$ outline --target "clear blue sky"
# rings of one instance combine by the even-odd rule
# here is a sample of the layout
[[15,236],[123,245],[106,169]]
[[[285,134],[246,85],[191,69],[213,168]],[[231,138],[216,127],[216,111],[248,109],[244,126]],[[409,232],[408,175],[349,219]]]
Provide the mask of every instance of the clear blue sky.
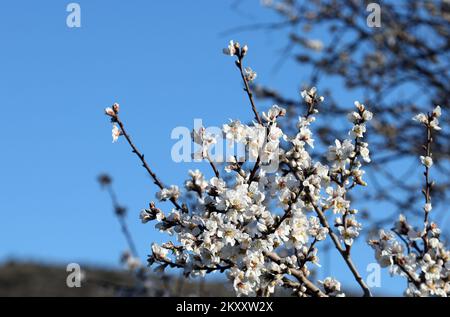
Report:
[[[288,60],[281,71],[272,72],[278,56],[285,43],[279,33],[251,32],[224,36],[220,33],[235,26],[276,19],[272,13],[260,6],[258,0],[248,1],[237,10],[232,10],[233,1],[145,1],[91,0],[77,1],[81,6],[81,29],[71,29],[66,26],[66,5],[71,1],[53,0],[37,1],[3,0],[0,5],[0,104],[2,125],[0,170],[0,260],[12,258],[54,261],[61,263],[76,262],[116,266],[120,252],[126,248],[106,193],[100,190],[96,177],[100,172],[108,172],[113,176],[120,200],[129,208],[128,221],[143,261],[152,241],[160,241],[165,237],[155,232],[150,224],[142,225],[138,218],[139,210],[154,198],[155,188],[124,142],[111,143],[110,124],[103,114],[103,108],[119,101],[122,108],[122,116],[137,144],[143,149],[147,159],[165,182],[181,184],[192,165],[173,163],[169,152],[174,142],[170,137],[171,130],[177,126],[192,127],[194,118],[202,118],[206,126],[218,126],[229,118],[252,119],[251,113],[232,59],[221,54],[221,50],[232,37],[250,46],[249,64],[258,72],[258,81],[277,88],[289,96],[297,97],[299,83],[304,79],[298,66]],[[350,281],[348,271],[336,253],[330,273],[346,282]],[[397,295],[404,283],[383,273],[382,286]],[[362,271],[373,258],[373,251],[362,244],[356,249],[365,249],[356,260]],[[361,96],[342,95],[343,100],[349,103]]]

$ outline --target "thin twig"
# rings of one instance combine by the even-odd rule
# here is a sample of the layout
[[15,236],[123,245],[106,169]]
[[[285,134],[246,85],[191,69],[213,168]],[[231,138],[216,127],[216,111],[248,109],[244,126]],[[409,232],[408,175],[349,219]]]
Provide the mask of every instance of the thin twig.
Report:
[[138,258],[138,254],[137,249],[131,234],[126,223],[125,219],[125,215],[126,209],[118,203],[117,196],[113,188],[111,183],[111,179],[107,176],[108,182],[102,182],[103,176],[100,179],[101,185],[106,187],[107,191],[109,194],[113,206],[114,212],[118,220],[121,227],[121,230],[126,240],[129,247],[130,251],[134,257]]

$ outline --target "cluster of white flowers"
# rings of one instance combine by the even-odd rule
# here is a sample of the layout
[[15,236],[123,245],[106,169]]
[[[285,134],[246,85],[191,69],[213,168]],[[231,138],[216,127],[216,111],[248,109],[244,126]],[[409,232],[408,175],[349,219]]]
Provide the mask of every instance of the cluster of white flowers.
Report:
[[315,102],[322,102],[324,101],[324,97],[322,96],[318,96],[316,87],[313,87],[308,90],[302,90],[301,93],[302,98],[304,98],[304,99],[307,104],[312,104]]
[[[153,244],[149,264],[158,263],[160,268],[171,267],[183,269],[185,276],[196,276],[214,272],[226,272],[239,296],[269,295],[279,286],[289,287],[298,295],[310,295],[341,296],[340,283],[331,278],[324,279],[321,289],[308,283],[309,270],[308,263],[319,265],[316,243],[325,239],[332,229],[322,214],[330,209],[338,216],[335,221],[341,241],[350,246],[362,227],[355,219],[356,210],[352,209],[346,195],[351,186],[365,184],[362,179],[361,160],[369,161],[367,144],[361,141],[366,130],[365,123],[371,119],[371,113],[358,103],[352,117],[352,127],[349,133],[354,140],[336,141],[329,151],[328,158],[330,165],[314,161],[307,150],[315,144],[310,126],[315,120],[318,105],[324,100],[314,87],[301,93],[308,110],[306,115],[299,118],[297,135],[287,137],[279,127],[278,120],[286,114],[285,109],[275,105],[262,115],[262,123],[253,122],[251,126],[235,120],[223,125],[223,134],[228,141],[243,143],[250,157],[256,158],[248,168],[241,162],[232,162],[225,170],[227,178],[214,176],[208,180],[199,170],[189,172],[190,177],[185,183],[185,190],[195,195],[196,203],[190,206],[189,211],[173,209],[166,217],[153,203],[141,213],[141,221],[158,220],[157,228],[177,237],[178,243]],[[202,146],[202,153],[206,153],[213,140],[205,136],[204,129],[193,133],[194,142]],[[162,189],[157,195],[158,200],[178,199],[180,192],[176,186]],[[267,164],[274,160],[280,162],[278,170],[268,174],[257,164]],[[229,55],[241,55],[240,46],[233,42],[223,51]],[[298,277],[297,281],[291,279],[292,275]],[[286,146],[279,146],[284,141]]]
[[251,82],[255,80],[257,76],[257,73],[250,68],[251,67],[246,67],[244,70],[245,76],[247,80],[247,81]]
[[[375,252],[376,258],[382,267],[390,267],[390,271],[392,275],[396,274],[405,277],[408,281],[408,286],[405,291],[405,295],[410,296],[441,296],[446,297],[450,295],[450,253],[440,240],[440,230],[435,223],[430,223],[428,229],[419,232],[411,227],[401,215],[394,232],[380,231],[378,239],[369,241]],[[402,242],[397,241],[394,233],[401,237]]]
[[[376,258],[382,267],[390,267],[390,272],[404,277],[408,280],[408,286],[404,294],[408,296],[440,296],[447,297],[450,293],[450,253],[445,247],[440,238],[441,231],[436,224],[428,221],[428,216],[432,209],[430,192],[433,184],[429,179],[429,170],[433,164],[431,149],[432,138],[431,132],[440,130],[438,119],[441,115],[441,110],[438,105],[431,114],[420,113],[413,119],[426,127],[428,137],[425,145],[426,155],[419,157],[426,169],[425,173],[426,183],[423,191],[426,201],[423,208],[425,215],[424,226],[420,228],[415,228],[408,223],[405,217],[401,215],[391,232],[380,231],[378,239],[371,240],[370,244],[375,251]],[[396,236],[400,238],[400,242],[396,240]]]
[[[207,181],[204,175],[198,170],[189,172],[190,177],[185,184],[186,190],[196,194],[197,202],[195,209],[188,213],[175,209],[166,217],[152,204],[151,208],[142,211],[141,218],[144,222],[155,219],[159,221],[158,228],[178,237],[180,245],[176,246],[170,243],[159,246],[153,243],[150,263],[157,262],[164,266],[181,267],[186,275],[203,275],[210,272],[227,270],[238,295],[255,295],[262,290],[272,293],[277,285],[283,285],[283,280],[290,270],[299,268],[299,262],[305,275],[310,275],[305,262],[318,263],[317,249],[308,245],[314,240],[320,241],[325,239],[329,229],[323,226],[318,218],[312,215],[308,217],[307,213],[313,210],[312,204],[331,209],[343,215],[354,213],[350,208],[350,203],[344,199],[345,191],[344,187],[327,187],[328,196],[322,198],[321,193],[322,186],[331,184],[330,175],[339,175],[343,178],[347,175],[352,175],[352,170],[347,170],[346,166],[358,167],[355,150],[346,155],[347,162],[341,163],[342,156],[332,161],[332,168],[328,167],[318,162],[314,163],[304,146],[312,142],[309,124],[314,121],[314,117],[302,117],[299,121],[299,133],[293,138],[285,138],[292,147],[287,152],[278,145],[283,134],[277,126],[277,121],[286,111],[278,106],[274,106],[263,116],[266,123],[262,126],[255,124],[251,127],[236,121],[223,125],[223,133],[228,139],[244,143],[252,150],[261,149],[261,144],[253,145],[254,128],[266,130],[261,151],[255,152],[261,156],[261,161],[269,161],[276,156],[291,170],[283,172],[280,165],[279,172],[268,175],[261,169],[251,180],[251,173],[235,173],[233,182],[226,182],[221,178],[214,177]],[[353,217],[346,217],[339,230],[347,244],[351,244],[352,239],[358,235],[359,225]],[[178,197],[180,193],[176,185],[160,191],[156,196],[161,200]],[[267,255],[274,252],[278,254],[285,254],[282,264],[269,260]],[[338,288],[334,291],[328,291],[337,287],[327,286],[327,294],[340,294]],[[283,211],[283,216],[276,215],[277,210]],[[341,186],[349,184],[347,179]],[[342,223],[340,217],[336,223]],[[274,141],[277,146],[270,146]],[[229,174],[235,169],[228,169]],[[298,293],[302,289],[299,284]]]

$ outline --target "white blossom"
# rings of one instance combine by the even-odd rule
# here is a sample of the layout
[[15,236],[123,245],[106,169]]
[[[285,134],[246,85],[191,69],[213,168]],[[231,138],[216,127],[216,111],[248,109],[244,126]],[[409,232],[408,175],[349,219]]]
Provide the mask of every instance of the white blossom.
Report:
[[227,55],[233,56],[234,55],[237,53],[236,46],[236,42],[235,44],[233,40],[231,40],[226,48],[223,49],[223,53]]
[[162,247],[155,243],[153,243],[151,247],[152,251],[152,255],[158,260],[160,260],[164,261],[168,260],[168,256],[169,250],[163,247]]
[[358,125],[354,125],[351,131],[350,136],[353,138],[361,138],[363,137],[365,132],[366,132],[366,126],[363,124],[356,124]]
[[336,218],[335,222],[335,226],[337,226],[341,237],[345,244],[349,246],[353,244],[355,238],[359,236],[359,232],[362,228],[361,224],[357,222],[354,216],[350,216],[345,218],[345,221],[342,220],[342,218]]
[[427,117],[424,113],[420,113],[415,116],[414,116],[413,120],[417,121],[417,122],[425,124],[428,123],[428,119]]
[[[319,249],[328,235],[347,263],[351,263],[351,248],[363,229],[356,210],[352,205],[353,187],[365,185],[363,163],[371,161],[369,146],[365,139],[373,114],[358,100],[349,116],[349,139],[336,139],[326,153],[327,163],[311,153],[314,145],[313,131],[318,107],[324,99],[313,86],[300,92],[307,106],[294,129],[284,129],[280,121],[287,111],[275,104],[255,122],[232,120],[222,126],[222,132],[228,143],[238,142],[245,146],[245,156],[243,160],[233,153],[224,175],[213,167],[215,177],[209,178],[199,170],[190,170],[183,193],[177,185],[162,188],[156,195],[160,201],[172,201],[174,208],[166,214],[151,203],[149,208],[141,211],[140,218],[142,222],[156,221],[156,228],[172,237],[169,242],[159,245],[153,242],[148,260],[150,265],[157,264],[157,269],[180,268],[187,277],[203,276],[215,272],[225,272],[232,283],[237,296],[271,295],[279,286],[290,288],[294,294],[301,296],[316,294],[324,296],[343,296],[340,282],[330,277],[320,281],[317,288],[309,289],[317,280],[312,279],[311,264],[320,269]],[[446,296],[450,294],[449,275],[449,254],[440,238],[441,230],[431,219],[426,219],[423,226],[414,226],[401,216],[390,231],[382,231],[369,243],[375,252],[375,258],[382,267],[388,267],[391,273],[407,279],[409,283],[404,293],[410,296]],[[192,139],[200,148],[196,156],[209,159],[208,152],[217,141],[217,137],[208,133],[203,126],[192,132]],[[237,64],[248,82],[254,80],[257,76],[249,67],[243,68],[243,57],[248,51],[248,47],[231,41],[223,53],[237,57]],[[431,113],[418,115],[414,118],[430,131],[440,130],[438,119],[442,114],[439,105]],[[122,134],[115,123],[122,124],[118,116],[118,106],[104,110],[113,123],[113,142]],[[434,164],[428,148],[426,155],[420,157],[422,164],[429,168]],[[427,216],[432,209],[431,198],[427,196],[423,209]],[[280,163],[271,172],[261,167],[272,162]],[[136,268],[139,264],[130,258],[128,266]],[[355,268],[349,265],[353,274]],[[311,283],[303,282],[309,278]]]
[[438,107],[437,105],[433,111],[433,116],[437,117],[438,118],[440,117],[442,113],[441,110],[441,108],[438,104]]
[[354,146],[351,141],[346,139],[342,143],[338,140],[335,140],[335,146],[330,146],[328,150],[327,159],[332,162],[335,162],[338,166],[343,167],[345,166],[351,156],[353,155],[354,151]]
[[121,132],[119,128],[118,128],[116,124],[113,124],[112,131],[112,141],[113,143],[116,142],[121,134]]
[[368,163],[371,162],[370,156],[370,152],[368,147],[368,143],[362,142],[360,142],[359,145],[359,152],[361,156],[361,157],[364,161]]

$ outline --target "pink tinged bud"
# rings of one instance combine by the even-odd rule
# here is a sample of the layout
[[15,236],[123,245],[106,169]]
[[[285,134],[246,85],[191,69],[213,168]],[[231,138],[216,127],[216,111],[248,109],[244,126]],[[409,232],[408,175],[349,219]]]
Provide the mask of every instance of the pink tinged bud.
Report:
[[248,46],[247,45],[244,45],[243,49],[242,47],[242,55],[245,56],[247,54],[248,50]]
[[114,111],[111,107],[107,107],[106,109],[105,107],[105,114],[112,117],[115,116],[115,112]]

